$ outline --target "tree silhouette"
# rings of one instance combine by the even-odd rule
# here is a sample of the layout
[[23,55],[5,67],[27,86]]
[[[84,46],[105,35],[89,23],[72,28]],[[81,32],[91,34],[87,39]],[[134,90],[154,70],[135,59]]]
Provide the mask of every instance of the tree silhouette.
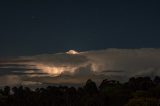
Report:
[[10,94],[10,87],[9,86],[5,86],[4,89],[4,95],[6,95],[6,96]]
[[129,81],[125,83],[120,83],[119,81],[104,79],[106,80],[103,80],[99,87],[100,88],[97,88],[96,83],[90,79],[86,81],[86,84],[82,87],[77,88],[73,87],[61,86],[49,86],[45,88],[36,88],[35,90],[31,90],[29,87],[18,86],[20,87],[13,87],[12,89],[8,86],[6,86],[2,89],[0,89],[0,106],[157,106],[160,104],[159,99],[160,101],[160,88],[159,77],[154,77],[153,81],[148,77],[138,77],[134,78],[134,77],[129,79]]
[[94,82],[90,79],[88,80],[87,81],[84,87],[85,91],[90,94],[94,94],[98,92],[98,90],[95,82]]

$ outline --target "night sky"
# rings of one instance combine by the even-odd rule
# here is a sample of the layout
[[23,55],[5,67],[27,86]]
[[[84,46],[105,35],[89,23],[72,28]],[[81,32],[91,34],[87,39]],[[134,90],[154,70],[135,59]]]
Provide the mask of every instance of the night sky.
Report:
[[10,56],[29,55],[45,53],[52,53],[63,52],[68,50],[73,49],[80,51],[95,50],[110,48],[160,48],[160,41],[159,43],[160,35],[160,19],[160,3],[153,0],[152,1],[144,0],[145,1],[137,0],[132,1],[112,0],[49,0],[0,0],[0,15],[1,13],[0,22],[0,56]]

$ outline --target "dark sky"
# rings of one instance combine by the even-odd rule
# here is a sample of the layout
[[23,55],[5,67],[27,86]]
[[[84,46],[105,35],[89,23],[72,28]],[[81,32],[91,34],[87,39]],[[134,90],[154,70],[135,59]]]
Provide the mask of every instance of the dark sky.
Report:
[[153,0],[148,1],[146,0],[129,0],[127,1],[117,0],[56,0],[0,0],[0,56],[30,55],[42,53],[50,53],[63,52],[70,49],[75,49],[80,51],[91,50],[103,49],[110,48],[160,48],[160,3]]

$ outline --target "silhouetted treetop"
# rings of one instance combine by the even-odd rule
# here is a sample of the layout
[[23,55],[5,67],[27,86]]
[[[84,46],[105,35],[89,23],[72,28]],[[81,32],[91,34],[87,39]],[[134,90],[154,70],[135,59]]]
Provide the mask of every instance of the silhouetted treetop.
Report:
[[0,89],[0,106],[157,106],[160,104],[159,99],[160,101],[160,77],[156,76],[153,80],[151,78],[147,77],[136,77],[130,78],[128,82],[124,83],[120,83],[119,81],[113,80],[109,80],[107,79],[103,80],[99,87],[100,88],[97,88],[96,83],[90,79],[86,81],[86,84],[82,87],[77,88],[73,87],[61,86],[49,86],[45,88],[37,88],[34,90],[32,90],[28,87],[24,87],[22,86],[10,88],[9,86],[6,86],[2,89]]

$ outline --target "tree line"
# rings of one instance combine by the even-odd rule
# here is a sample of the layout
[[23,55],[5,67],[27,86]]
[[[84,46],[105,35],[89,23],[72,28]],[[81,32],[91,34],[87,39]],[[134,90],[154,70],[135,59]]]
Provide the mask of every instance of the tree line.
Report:
[[9,86],[6,86],[2,89],[0,89],[0,106],[160,106],[160,77],[156,76],[153,80],[149,77],[133,77],[128,80],[128,82],[122,83],[118,81],[114,80],[110,80],[106,79],[101,82],[100,86],[97,87],[96,83],[90,79],[86,81],[86,84],[82,87],[77,88],[73,87],[61,86],[49,86],[45,88],[37,88],[34,90],[32,90],[28,87],[24,87],[22,86],[10,88]]

